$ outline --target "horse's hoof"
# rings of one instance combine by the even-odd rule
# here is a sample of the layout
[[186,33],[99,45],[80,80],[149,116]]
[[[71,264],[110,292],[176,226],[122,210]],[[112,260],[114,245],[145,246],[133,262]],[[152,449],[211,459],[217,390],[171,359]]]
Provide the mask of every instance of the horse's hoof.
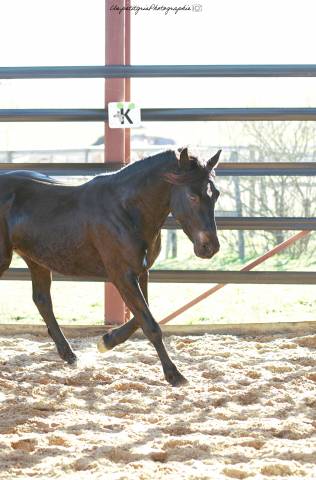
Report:
[[188,384],[188,381],[180,372],[176,371],[177,372],[172,372],[167,375],[165,377],[168,383],[170,383],[173,387],[177,387],[182,386]]
[[72,352],[71,353],[64,357],[64,360],[70,365],[75,367],[77,364],[78,359],[76,355]]
[[77,357],[73,351],[69,348],[58,348],[57,346],[57,350],[61,359],[68,363],[70,365],[76,365],[77,361]]
[[104,342],[104,341],[103,337],[101,337],[98,342],[97,345],[98,350],[100,353],[104,353],[108,351],[110,349],[108,348],[107,348]]

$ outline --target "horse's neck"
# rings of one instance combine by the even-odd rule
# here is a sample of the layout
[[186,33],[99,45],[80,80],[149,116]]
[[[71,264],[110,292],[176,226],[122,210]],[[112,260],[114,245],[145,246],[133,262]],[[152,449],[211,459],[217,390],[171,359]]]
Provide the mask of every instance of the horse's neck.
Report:
[[164,179],[164,174],[174,169],[176,158],[171,152],[164,157],[163,155],[159,158],[146,159],[140,164],[136,166],[134,174],[133,168],[126,169],[126,174],[129,174],[129,185],[127,189],[127,197],[124,203],[139,210],[144,221],[149,227],[152,226],[154,230],[159,230],[170,212],[170,204],[171,184]]
[[155,179],[151,183],[149,180],[148,188],[145,189],[143,193],[139,195],[138,199],[140,203],[142,211],[142,215],[146,224],[153,226],[155,230],[160,230],[165,220],[170,212],[170,203],[171,185],[162,179],[160,180]]

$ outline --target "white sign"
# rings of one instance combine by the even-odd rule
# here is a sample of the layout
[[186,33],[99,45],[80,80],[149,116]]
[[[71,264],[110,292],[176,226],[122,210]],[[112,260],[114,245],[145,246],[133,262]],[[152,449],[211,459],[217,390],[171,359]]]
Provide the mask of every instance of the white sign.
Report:
[[141,126],[141,115],[140,108],[136,106],[133,102],[109,102],[108,105],[108,120],[110,128],[135,128]]

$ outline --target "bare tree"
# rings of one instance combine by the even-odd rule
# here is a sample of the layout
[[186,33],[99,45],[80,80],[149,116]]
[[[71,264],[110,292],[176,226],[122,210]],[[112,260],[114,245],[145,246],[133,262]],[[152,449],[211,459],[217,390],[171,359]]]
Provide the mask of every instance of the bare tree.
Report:
[[[248,202],[244,194],[244,211],[250,215],[283,217],[292,216],[311,216],[315,214],[316,208],[316,201],[315,182],[313,177],[275,176],[266,176],[261,178],[254,187],[252,178],[243,182],[243,191],[248,194]],[[316,133],[316,127],[315,122],[253,122],[244,124],[244,132],[251,141],[252,160],[263,162],[297,162],[306,161],[313,156]],[[267,247],[271,247],[271,237],[274,245],[283,241],[286,235],[285,231],[275,231],[265,235],[268,243]],[[292,247],[292,251],[297,256],[305,250],[309,240],[308,236],[304,241]]]
[[[265,175],[267,176],[258,176],[240,177],[237,187],[233,177],[222,177],[220,187],[222,193],[220,201],[222,211],[231,211],[238,215],[237,210],[242,212],[242,216],[279,217],[311,217],[316,215],[316,182],[314,177]],[[236,145],[241,136],[247,138],[248,148],[234,146],[233,150],[241,162],[292,162],[315,161],[316,157],[315,141],[316,137],[316,122],[248,122],[243,124],[242,131],[238,130],[238,135],[234,135],[230,126],[227,131],[227,138],[233,137],[231,143]],[[244,245],[245,257],[252,256],[270,248],[281,242],[291,235],[291,232],[281,231],[246,231],[244,235]],[[287,250],[289,256],[297,258],[301,253],[305,252],[310,237],[306,237]],[[230,247],[240,256],[240,240],[238,232],[229,232],[229,234],[223,233]]]

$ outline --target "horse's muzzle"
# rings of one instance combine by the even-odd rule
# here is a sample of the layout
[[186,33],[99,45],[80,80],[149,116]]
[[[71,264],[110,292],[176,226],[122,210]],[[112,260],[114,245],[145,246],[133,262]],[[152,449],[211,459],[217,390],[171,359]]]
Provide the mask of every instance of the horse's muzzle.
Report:
[[217,236],[212,234],[204,233],[205,232],[198,234],[198,237],[194,243],[194,249],[195,255],[201,258],[208,259],[212,258],[220,249],[220,245]]
[[195,255],[199,257],[199,258],[208,259],[212,258],[219,250],[219,247],[214,248],[210,246],[208,247],[204,245],[200,247],[194,247],[194,249]]

